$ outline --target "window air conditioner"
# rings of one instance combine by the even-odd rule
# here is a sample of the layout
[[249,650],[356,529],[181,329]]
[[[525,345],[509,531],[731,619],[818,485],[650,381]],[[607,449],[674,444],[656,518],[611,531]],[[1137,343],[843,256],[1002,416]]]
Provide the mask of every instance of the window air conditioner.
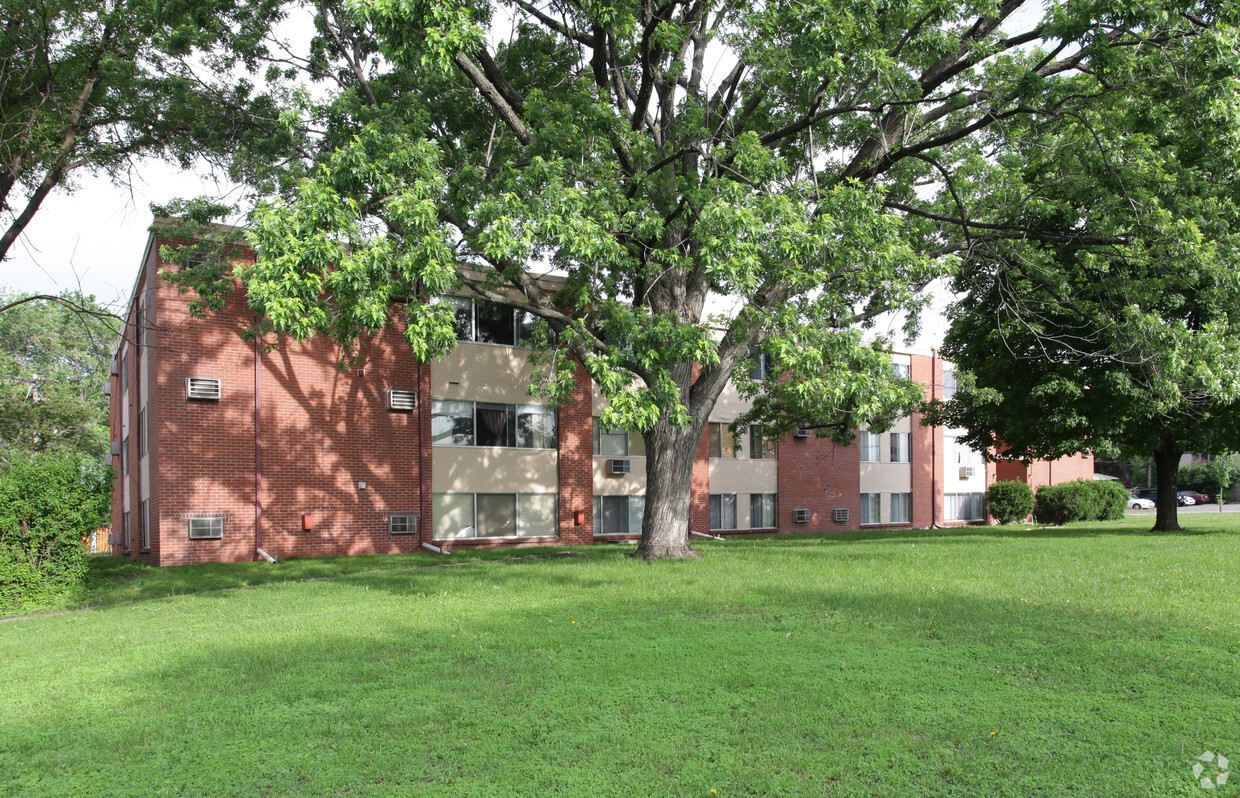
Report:
[[807,428],[797,428],[794,433],[794,437],[799,438],[809,438],[811,435],[811,429]]
[[833,520],[836,522],[847,522],[849,519],[849,508],[834,508],[833,515]]
[[793,510],[793,517],[794,523],[803,524],[809,523],[811,519],[811,511],[807,508],[797,508]]
[[221,397],[221,380],[213,378],[188,377],[186,381],[186,398],[193,400],[219,401]]
[[965,466],[960,468],[960,479],[970,479],[975,475],[975,471],[974,467],[969,467]]
[[612,459],[608,461],[608,473],[614,475],[622,475],[631,473],[631,461],[627,459]]
[[388,409],[392,411],[401,412],[411,412],[417,409],[417,396],[416,392],[409,390],[398,389],[388,390]]

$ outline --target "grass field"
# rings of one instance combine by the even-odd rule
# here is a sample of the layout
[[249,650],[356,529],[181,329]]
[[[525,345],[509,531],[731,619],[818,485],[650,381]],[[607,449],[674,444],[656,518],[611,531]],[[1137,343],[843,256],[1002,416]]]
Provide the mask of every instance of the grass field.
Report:
[[1145,535],[1151,519],[1038,531],[1004,528],[747,539],[701,544],[702,561],[645,565],[614,545],[575,549],[571,557],[533,557],[523,550],[438,558],[432,554],[154,570],[112,560],[96,561],[89,601],[107,607],[0,622],[0,795],[681,796],[1177,796],[1240,793],[1240,771],[1226,787],[1205,794],[1192,778],[1193,757],[1208,749],[1240,762],[1240,528],[1235,517],[1183,516],[1184,534]]

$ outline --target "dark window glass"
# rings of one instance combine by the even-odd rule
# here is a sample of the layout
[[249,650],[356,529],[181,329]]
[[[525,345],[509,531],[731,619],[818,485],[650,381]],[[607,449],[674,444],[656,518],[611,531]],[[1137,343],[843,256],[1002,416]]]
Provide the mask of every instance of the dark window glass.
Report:
[[482,301],[478,301],[476,305],[477,327],[477,341],[487,343],[511,345],[515,344],[515,328],[514,309],[510,307]]
[[499,537],[516,535],[516,494],[476,494],[476,528],[478,537]]
[[489,446],[512,447],[516,445],[515,426],[515,407],[511,405],[477,403],[476,408],[476,446]]
[[628,504],[628,497],[620,496],[606,496],[601,499],[602,515],[601,534],[623,534],[628,532],[629,513]]
[[474,341],[473,304],[471,299],[458,297],[449,297],[445,300],[453,306],[454,320],[454,325],[457,339],[463,341]]

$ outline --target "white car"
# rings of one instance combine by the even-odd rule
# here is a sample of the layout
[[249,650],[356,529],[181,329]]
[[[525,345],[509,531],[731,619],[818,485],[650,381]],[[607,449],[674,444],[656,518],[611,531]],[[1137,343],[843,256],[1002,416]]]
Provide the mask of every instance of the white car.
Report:
[[1132,497],[1129,500],[1127,505],[1129,509],[1153,509],[1156,507],[1156,503],[1152,500],[1144,498]]

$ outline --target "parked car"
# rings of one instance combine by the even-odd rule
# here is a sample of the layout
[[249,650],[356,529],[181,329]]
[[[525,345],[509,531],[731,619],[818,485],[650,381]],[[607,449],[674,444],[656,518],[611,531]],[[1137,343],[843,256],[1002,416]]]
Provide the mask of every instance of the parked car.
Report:
[[1212,501],[1209,496],[1196,491],[1187,490],[1185,491],[1179,491],[1180,494],[1189,496],[1193,498],[1196,504],[1206,504]]
[[1189,506],[1194,505],[1197,503],[1194,497],[1190,495],[1185,491],[1179,491],[1177,494],[1177,504],[1180,506]]
[[1137,490],[1136,495],[1139,498],[1144,498],[1156,501],[1157,499],[1157,488],[1142,488]]
[[1132,497],[1128,500],[1128,509],[1154,509],[1156,506],[1156,502],[1150,498]]

